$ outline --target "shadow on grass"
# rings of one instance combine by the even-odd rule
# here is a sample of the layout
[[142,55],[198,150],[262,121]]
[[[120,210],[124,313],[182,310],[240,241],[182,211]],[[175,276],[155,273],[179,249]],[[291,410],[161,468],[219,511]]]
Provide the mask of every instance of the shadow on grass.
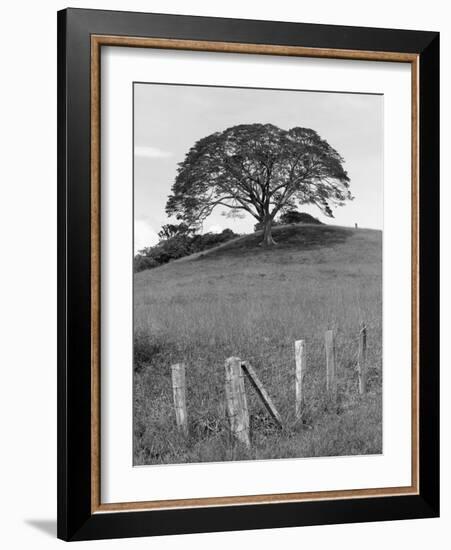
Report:
[[261,247],[262,232],[260,231],[250,235],[246,238],[227,244],[216,250],[212,250],[201,255],[195,259],[195,261],[225,257],[230,255],[237,256],[245,256],[249,254],[264,254],[295,249],[298,251],[307,250],[312,250],[323,247],[330,247],[345,242],[348,238],[354,234],[354,229],[332,226],[306,225],[287,225],[273,228],[273,237],[277,243],[274,247],[268,248]]

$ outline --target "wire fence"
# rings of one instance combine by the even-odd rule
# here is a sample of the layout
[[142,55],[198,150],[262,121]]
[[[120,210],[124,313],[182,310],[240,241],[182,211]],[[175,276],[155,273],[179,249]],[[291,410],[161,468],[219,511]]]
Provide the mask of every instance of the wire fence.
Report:
[[[239,358],[240,362],[249,365],[280,416],[284,425],[289,426],[302,421],[307,427],[314,423],[316,416],[328,407],[340,412],[353,407],[362,393],[377,391],[381,386],[381,370],[374,363],[374,354],[368,354],[367,343],[371,341],[365,328],[360,327],[352,339],[334,331],[328,331],[332,336],[330,358],[326,352],[327,338],[305,340],[302,370],[302,402],[299,401],[296,379],[299,374],[296,367],[295,342],[283,342],[276,345],[265,343],[250,353],[239,349],[233,356]],[[227,400],[231,402],[229,413],[236,406],[225,393],[224,378],[224,358],[213,368],[206,368],[199,359],[187,367],[187,379],[188,413],[193,419],[194,426],[211,433],[219,431],[231,423],[227,415]],[[278,423],[268,413],[268,407],[255,385],[246,382],[246,407],[251,429],[274,429]],[[333,393],[328,386],[329,377],[333,375]],[[329,371],[331,358],[333,357],[333,372]],[[203,380],[199,378],[199,369],[204,373]]]

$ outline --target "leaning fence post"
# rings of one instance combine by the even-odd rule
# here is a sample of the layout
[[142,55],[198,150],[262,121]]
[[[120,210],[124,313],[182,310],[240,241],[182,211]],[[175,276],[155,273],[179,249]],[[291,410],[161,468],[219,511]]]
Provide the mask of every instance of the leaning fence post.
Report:
[[362,321],[359,336],[359,342],[358,365],[359,387],[359,392],[361,395],[366,393],[367,367],[366,363],[367,347],[367,330],[365,325]]
[[172,373],[172,380],[174,404],[177,425],[179,430],[186,436],[188,435],[188,422],[186,404],[186,395],[185,372],[185,364],[181,363],[172,365],[171,369]]
[[326,360],[326,388],[328,393],[332,395],[335,391],[335,351],[334,330],[327,330],[325,334]]
[[295,343],[295,361],[296,365],[295,384],[295,392],[296,402],[295,410],[296,418],[299,418],[301,415],[303,403],[303,377],[306,365],[305,350],[305,345],[304,340],[296,340]]
[[247,447],[250,448],[249,425],[249,417],[243,377],[243,372],[241,366],[241,360],[237,357],[230,357],[225,362],[225,391],[227,412],[229,418],[231,431],[234,436]]
[[276,408],[269,395],[266,391],[263,385],[259,379],[255,371],[249,362],[242,362],[241,364],[243,372],[247,375],[252,385],[261,399],[265,407],[271,416],[275,421],[278,424],[279,428],[283,428],[283,424],[282,419]]

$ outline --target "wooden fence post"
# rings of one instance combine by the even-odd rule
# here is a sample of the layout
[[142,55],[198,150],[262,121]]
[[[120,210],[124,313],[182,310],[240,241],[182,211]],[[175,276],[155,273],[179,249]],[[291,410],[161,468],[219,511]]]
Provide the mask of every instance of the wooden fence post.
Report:
[[172,380],[174,404],[177,425],[179,430],[186,436],[188,435],[188,421],[186,405],[186,395],[185,372],[185,364],[181,363],[172,365],[171,369],[172,373]]
[[241,366],[241,360],[237,357],[230,357],[225,362],[225,388],[226,406],[230,424],[231,431],[234,436],[247,447],[250,448],[249,423],[249,417],[243,377],[243,372]]
[[304,340],[296,340],[295,343],[295,361],[296,365],[295,382],[295,410],[296,418],[300,418],[302,410],[303,402],[303,378],[306,365],[305,350],[305,345]]
[[362,321],[359,336],[359,342],[358,365],[359,387],[359,392],[361,395],[366,393],[367,369],[366,359],[367,351],[367,330],[365,325]]
[[325,334],[326,360],[326,389],[329,394],[335,394],[335,351],[334,330],[327,330]]

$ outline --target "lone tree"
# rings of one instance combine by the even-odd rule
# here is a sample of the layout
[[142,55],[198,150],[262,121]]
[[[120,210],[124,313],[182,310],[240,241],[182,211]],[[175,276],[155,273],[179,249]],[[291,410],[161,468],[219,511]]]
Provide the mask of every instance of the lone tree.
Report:
[[177,176],[166,206],[167,214],[181,220],[190,226],[198,225],[218,206],[226,207],[235,213],[244,211],[256,218],[263,228],[263,245],[268,246],[274,244],[271,231],[273,220],[278,213],[290,210],[301,204],[316,204],[326,216],[333,217],[332,207],[342,205],[353,198],[349,190],[349,178],[343,167],[343,158],[312,129],[296,127],[287,131],[270,124],[250,124],[231,127],[222,132],[216,132],[196,142],[186,155],[185,160],[179,164]]

